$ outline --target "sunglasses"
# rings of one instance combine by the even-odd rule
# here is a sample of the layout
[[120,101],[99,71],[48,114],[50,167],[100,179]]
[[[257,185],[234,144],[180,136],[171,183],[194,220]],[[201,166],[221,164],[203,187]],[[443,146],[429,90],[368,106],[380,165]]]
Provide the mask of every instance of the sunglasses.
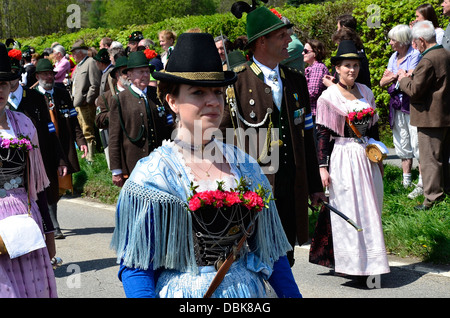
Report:
[[309,50],[305,48],[303,51],[304,54],[307,54],[313,52],[312,50]]

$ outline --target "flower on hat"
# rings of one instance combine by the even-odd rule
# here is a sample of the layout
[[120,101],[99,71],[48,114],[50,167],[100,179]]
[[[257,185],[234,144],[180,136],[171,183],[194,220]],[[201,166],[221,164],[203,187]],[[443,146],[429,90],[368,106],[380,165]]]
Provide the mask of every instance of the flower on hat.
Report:
[[148,60],[150,60],[156,57],[157,55],[156,51],[148,49],[145,49],[144,52],[145,55]]
[[269,10],[277,16],[277,17],[281,19],[282,17],[283,16],[279,13],[278,12],[276,9],[273,8]]
[[16,49],[13,49],[8,52],[8,56],[13,59],[20,61],[22,58],[22,52],[20,50]]

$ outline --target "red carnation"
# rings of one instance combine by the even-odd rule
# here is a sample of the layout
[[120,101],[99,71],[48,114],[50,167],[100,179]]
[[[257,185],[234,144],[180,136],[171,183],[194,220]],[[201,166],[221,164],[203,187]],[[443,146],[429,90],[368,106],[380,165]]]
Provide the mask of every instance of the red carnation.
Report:
[[8,56],[13,59],[20,61],[22,58],[22,52],[20,50],[16,49],[13,49],[8,52]]
[[151,60],[157,56],[157,54],[154,50],[146,49],[145,51],[144,49],[144,53],[147,59],[150,60]]
[[277,16],[277,17],[281,19],[282,17],[280,13],[278,13],[276,9],[273,8],[269,10]]

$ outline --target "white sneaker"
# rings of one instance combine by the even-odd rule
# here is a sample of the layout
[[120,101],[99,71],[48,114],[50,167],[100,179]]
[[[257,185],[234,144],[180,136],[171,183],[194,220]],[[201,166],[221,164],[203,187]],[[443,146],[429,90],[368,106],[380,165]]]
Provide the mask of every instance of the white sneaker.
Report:
[[423,188],[418,186],[416,186],[414,190],[410,193],[408,194],[408,198],[410,199],[414,199],[421,195],[423,195]]
[[403,187],[406,189],[412,185],[410,184],[412,184],[410,180],[403,180],[402,183]]

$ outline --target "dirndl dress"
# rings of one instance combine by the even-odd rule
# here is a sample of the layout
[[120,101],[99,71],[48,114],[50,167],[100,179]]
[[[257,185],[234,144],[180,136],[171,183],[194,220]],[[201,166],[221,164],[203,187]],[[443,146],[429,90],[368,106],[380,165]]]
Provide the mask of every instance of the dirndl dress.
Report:
[[[39,149],[34,149],[29,151],[30,164],[28,168],[29,174],[26,173],[27,169],[26,161],[27,155],[22,149],[8,149],[0,148],[1,161],[0,174],[0,220],[16,215],[30,214],[38,226],[43,236],[44,232],[41,215],[35,200],[37,191],[43,191],[45,186],[48,186],[48,179],[41,171],[45,171]],[[47,248],[45,247],[12,259],[8,254],[0,255],[0,298],[57,298],[56,281]],[[21,113],[13,113],[7,110],[9,123],[17,135],[24,135],[29,137],[34,145],[38,144],[35,128],[29,119]],[[27,182],[28,192],[24,189]],[[27,211],[30,202],[30,212]]]

